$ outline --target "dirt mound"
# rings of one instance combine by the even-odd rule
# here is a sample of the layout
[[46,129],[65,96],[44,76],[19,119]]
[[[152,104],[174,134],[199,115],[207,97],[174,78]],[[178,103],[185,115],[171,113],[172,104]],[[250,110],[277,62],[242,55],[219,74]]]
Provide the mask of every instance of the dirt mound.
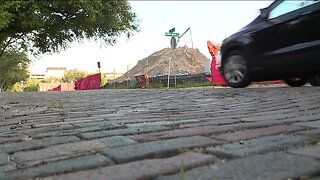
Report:
[[188,48],[187,46],[183,46],[178,48],[174,50],[167,48],[160,50],[143,59],[138,61],[137,65],[131,69],[122,76],[116,79],[115,81],[118,82],[126,81],[127,79],[134,80],[136,75],[147,74],[149,77],[165,75],[168,75],[169,65],[169,60],[171,64],[170,75],[177,74],[196,74],[204,72],[204,64],[208,58],[203,55],[198,49]]

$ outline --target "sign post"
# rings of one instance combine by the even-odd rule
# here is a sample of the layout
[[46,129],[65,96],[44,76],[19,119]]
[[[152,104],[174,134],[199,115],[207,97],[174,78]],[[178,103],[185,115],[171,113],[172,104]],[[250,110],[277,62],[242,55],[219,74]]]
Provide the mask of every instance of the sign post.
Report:
[[[167,36],[171,37],[170,43],[171,49],[173,49],[174,50],[177,46],[180,36],[180,34],[176,32],[175,31],[175,27],[171,29],[167,32],[165,32],[165,36]],[[168,74],[168,78],[167,87],[169,90],[170,86],[170,77],[171,63],[172,59],[170,57],[169,63]],[[176,83],[176,76],[175,78],[175,85]],[[178,42],[176,38],[176,36],[178,38]],[[174,62],[173,63],[174,65]]]

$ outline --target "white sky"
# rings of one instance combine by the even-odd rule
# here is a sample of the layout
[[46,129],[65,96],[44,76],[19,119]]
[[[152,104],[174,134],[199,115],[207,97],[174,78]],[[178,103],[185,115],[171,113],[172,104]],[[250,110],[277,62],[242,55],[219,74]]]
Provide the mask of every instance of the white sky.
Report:
[[[83,43],[72,43],[70,48],[65,51],[48,55],[43,55],[37,59],[34,59],[34,62],[30,69],[34,73],[44,73],[47,67],[66,67],[67,70],[77,68],[84,71],[93,72],[97,72],[97,62],[101,61],[101,71],[107,73],[115,71],[121,73],[126,72],[128,64],[130,69],[136,65],[138,61],[148,56],[157,51],[170,46],[170,37],[164,36],[165,32],[174,27],[178,33],[182,34],[189,26],[191,29],[194,48],[198,48],[200,52],[209,58],[210,56],[207,49],[206,42],[210,40],[217,43],[221,43],[223,39],[237,31],[252,21],[259,13],[259,9],[263,8],[269,5],[272,1],[129,1],[132,7],[132,11],[136,13],[138,17],[141,31],[137,33],[129,40],[122,36],[114,46],[105,47],[93,41],[86,41]],[[178,46],[182,46],[186,45],[191,48],[191,40],[189,32],[182,37]]]

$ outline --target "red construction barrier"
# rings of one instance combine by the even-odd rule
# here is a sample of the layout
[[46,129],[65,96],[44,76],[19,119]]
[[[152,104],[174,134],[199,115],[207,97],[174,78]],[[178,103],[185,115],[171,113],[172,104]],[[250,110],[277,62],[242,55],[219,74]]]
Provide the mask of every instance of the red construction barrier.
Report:
[[141,88],[146,88],[149,82],[147,74],[142,74],[144,75],[139,75],[135,76],[136,79],[138,83]]
[[99,73],[97,74],[91,75],[84,78],[82,78],[76,82],[75,83],[75,90],[89,90],[100,89],[101,81],[101,74]]
[[61,91],[61,85],[58,86],[48,90],[49,91]]
[[210,53],[212,57],[211,66],[211,74],[212,76],[211,81],[212,83],[221,85],[225,85],[227,84],[224,78],[220,73],[218,69],[219,64],[218,66],[216,59],[218,56],[219,51],[221,46],[217,44],[213,44],[211,41],[207,41],[207,45],[209,52]]

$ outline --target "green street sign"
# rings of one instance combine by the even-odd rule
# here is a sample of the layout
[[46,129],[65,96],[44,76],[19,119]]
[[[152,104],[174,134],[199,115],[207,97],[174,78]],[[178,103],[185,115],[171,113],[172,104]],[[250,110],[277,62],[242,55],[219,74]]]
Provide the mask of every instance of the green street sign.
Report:
[[169,33],[173,33],[175,30],[175,28],[173,28],[169,30]]
[[176,32],[171,33],[169,32],[165,32],[165,36],[175,37],[179,37],[181,35],[178,33],[174,33]]

